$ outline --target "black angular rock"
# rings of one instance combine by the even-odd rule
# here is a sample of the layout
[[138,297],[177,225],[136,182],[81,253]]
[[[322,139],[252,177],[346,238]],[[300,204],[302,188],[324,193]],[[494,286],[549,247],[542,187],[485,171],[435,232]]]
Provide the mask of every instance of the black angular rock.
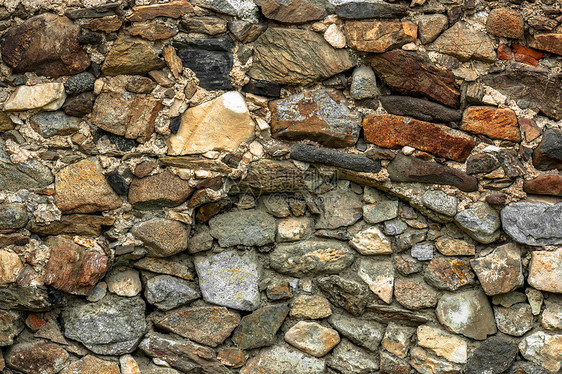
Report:
[[462,116],[461,112],[430,101],[407,96],[392,95],[390,96],[384,96],[380,97],[380,101],[385,110],[392,114],[407,116],[430,122],[457,122],[461,120]]
[[233,87],[230,80],[229,74],[233,65],[233,60],[232,49],[234,44],[229,35],[218,38],[203,39],[191,38],[186,38],[182,40],[175,41],[173,44],[184,66],[192,70],[200,81],[200,86],[208,90],[231,90]]
[[85,32],[81,35],[80,35],[78,39],[79,43],[84,44],[88,44],[95,45],[99,44],[103,42],[103,37],[101,33],[97,32]]
[[533,165],[540,170],[546,170],[555,169],[562,170],[562,130],[556,129],[547,129],[544,134],[540,144],[533,152]]
[[65,114],[72,116],[81,117],[86,115],[92,112],[95,98],[93,92],[86,92],[73,96],[68,97],[65,102],[62,108]]
[[105,177],[108,182],[114,191],[119,195],[125,195],[128,193],[129,187],[122,175],[116,170],[115,170],[105,174]]
[[466,170],[468,174],[488,173],[494,170],[500,166],[499,161],[495,157],[491,155],[486,153],[472,155],[468,158],[466,164],[467,165]]
[[503,373],[511,366],[515,359],[518,352],[518,349],[516,344],[508,340],[493,336],[484,341],[473,353],[468,360],[465,373],[468,374],[480,374],[484,373],[491,374],[498,374]]
[[178,130],[181,123],[181,116],[179,116],[172,118],[170,121],[169,128],[171,133],[173,134],[177,134]]
[[78,9],[67,11],[66,15],[71,19],[88,18],[99,18],[114,15],[118,15],[122,14],[121,3],[119,2],[116,2],[92,8]]
[[87,72],[83,72],[69,78],[64,84],[66,93],[70,95],[77,94],[88,91],[93,91],[94,88],[95,78],[91,73]]
[[381,2],[350,1],[352,2],[346,2],[336,5],[335,9],[338,16],[345,19],[355,19],[378,18],[399,18],[405,16],[407,13],[408,9],[405,5],[391,4]]
[[276,98],[279,98],[280,96],[281,85],[277,83],[273,82],[266,81],[260,80],[251,80],[250,82],[243,86],[242,90],[245,92],[250,93],[257,95]]
[[316,281],[317,286],[324,292],[331,303],[345,309],[354,316],[359,316],[363,314],[367,303],[367,299],[369,291],[365,285],[341,277],[336,275],[330,275],[332,276],[322,277]]
[[292,151],[290,157],[296,160],[311,163],[319,163],[342,168],[363,172],[378,173],[381,169],[381,165],[380,161],[375,161],[363,155],[346,153],[321,148],[304,144],[296,144]]

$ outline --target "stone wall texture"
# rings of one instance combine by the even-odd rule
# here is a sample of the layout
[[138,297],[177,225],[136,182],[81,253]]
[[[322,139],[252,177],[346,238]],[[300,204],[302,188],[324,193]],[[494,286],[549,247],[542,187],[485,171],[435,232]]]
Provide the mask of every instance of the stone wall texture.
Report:
[[555,374],[562,370],[562,2],[557,0],[121,0],[0,0],[0,372],[7,374],[176,374],[180,373],[301,374]]

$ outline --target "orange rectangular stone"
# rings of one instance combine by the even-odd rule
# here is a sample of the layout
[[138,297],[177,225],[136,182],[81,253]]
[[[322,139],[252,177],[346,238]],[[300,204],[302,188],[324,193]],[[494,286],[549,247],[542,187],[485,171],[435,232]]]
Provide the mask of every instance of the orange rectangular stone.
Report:
[[517,142],[521,142],[521,137],[516,115],[511,109],[499,109],[492,107],[478,106],[474,106],[466,109],[463,114],[463,118],[460,127],[461,130],[477,134],[485,135],[493,139],[507,140]]

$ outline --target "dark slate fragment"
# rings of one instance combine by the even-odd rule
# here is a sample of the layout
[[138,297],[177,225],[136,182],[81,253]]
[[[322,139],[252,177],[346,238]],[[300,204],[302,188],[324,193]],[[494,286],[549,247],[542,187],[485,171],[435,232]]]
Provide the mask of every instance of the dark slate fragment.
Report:
[[122,15],[121,2],[116,2],[92,8],[79,9],[71,10],[67,11],[66,15],[71,19],[88,18],[98,18],[115,15]]
[[492,336],[483,342],[473,353],[468,360],[466,367],[466,374],[481,374],[485,373],[490,374],[500,374],[505,372],[513,363],[518,353],[518,349],[516,344],[506,339],[496,336]]
[[93,91],[94,88],[95,78],[91,73],[87,72],[83,72],[69,78],[64,84],[66,93],[70,95],[77,94],[88,91]]
[[467,160],[466,165],[467,165],[466,170],[468,174],[487,173],[492,171],[499,167],[500,165],[499,161],[493,156],[489,154],[485,153],[471,155]]
[[562,170],[562,130],[556,129],[547,129],[544,134],[540,144],[533,152],[533,165],[540,170],[546,170],[555,169]]
[[475,177],[470,176],[463,172],[441,164],[426,161],[413,157],[409,157],[399,153],[394,160],[388,165],[388,171],[390,179],[395,182],[418,182],[422,183],[450,185],[455,186],[461,190],[467,192],[477,191],[478,187],[478,181]]
[[335,9],[338,16],[345,19],[355,19],[378,18],[399,18],[405,16],[409,10],[406,6],[397,4],[390,4],[383,2],[350,1],[352,2],[346,2],[336,5]]
[[179,116],[172,118],[170,121],[169,128],[171,133],[173,134],[177,134],[178,130],[181,123],[181,116]]
[[462,117],[461,111],[451,109],[442,105],[426,100],[407,96],[392,95],[388,96],[383,96],[379,98],[382,105],[387,112],[398,115],[413,117],[424,121],[437,122],[459,122]]
[[129,187],[125,180],[117,170],[115,170],[105,174],[105,177],[108,182],[113,190],[119,195],[125,195],[128,193]]
[[335,275],[330,275],[316,280],[317,285],[325,294],[330,302],[335,305],[345,309],[354,316],[359,316],[364,313],[369,293],[368,288],[363,284]]
[[197,77],[200,81],[200,86],[208,90],[229,90],[233,89],[229,75],[233,65],[232,49],[234,44],[230,36],[227,35],[220,38],[201,39],[193,38],[186,38],[182,40],[174,41],[173,44],[184,66],[194,71]]
[[103,37],[101,33],[97,32],[83,32],[78,38],[79,43],[84,44],[88,44],[95,45],[99,44],[103,42]]
[[245,92],[250,93],[257,95],[269,97],[279,98],[280,96],[281,85],[278,83],[261,80],[251,80],[250,82],[243,86],[242,90]]
[[70,116],[81,117],[86,115],[92,112],[94,103],[94,96],[93,92],[85,92],[80,94],[73,96],[68,97],[65,102],[62,108],[65,114]]
[[93,133],[94,142],[98,142],[103,136],[107,136],[109,141],[116,146],[117,150],[124,152],[128,152],[132,150],[136,145],[136,141],[133,139],[127,139],[121,136],[116,135],[105,131],[100,129],[96,129]]
[[312,163],[319,163],[342,168],[354,170],[355,171],[376,173],[381,170],[381,165],[380,161],[375,161],[363,155],[345,153],[321,148],[310,145],[302,144],[297,144],[293,149],[290,156],[294,159],[300,161]]
[[9,309],[32,311],[46,311],[53,308],[62,303],[63,297],[61,293],[55,290],[49,292],[43,288],[17,286],[14,287],[0,288],[0,309]]

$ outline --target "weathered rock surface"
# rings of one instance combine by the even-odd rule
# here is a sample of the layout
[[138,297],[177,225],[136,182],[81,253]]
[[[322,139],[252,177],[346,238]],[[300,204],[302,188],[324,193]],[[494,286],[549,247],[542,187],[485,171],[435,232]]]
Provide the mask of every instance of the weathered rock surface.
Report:
[[418,372],[422,374],[458,374],[462,373],[461,366],[452,363],[447,360],[436,358],[428,354],[426,351],[419,347],[414,347],[411,351],[411,358],[409,362],[412,367]]
[[525,180],[523,187],[524,191],[530,194],[552,195],[562,197],[562,175],[554,174],[546,174],[535,178],[531,180]]
[[433,122],[457,122],[461,120],[462,115],[460,111],[451,109],[442,105],[427,100],[406,96],[391,95],[387,96],[381,96],[380,101],[385,110],[392,114],[411,117],[424,121]]
[[42,111],[55,111],[61,108],[67,97],[62,83],[44,83],[31,86],[18,86],[4,104],[4,109],[6,112],[38,109]]
[[393,219],[398,216],[398,201],[381,201],[373,204],[363,206],[363,217],[366,222],[371,224],[375,224]]
[[374,55],[368,58],[368,61],[379,76],[393,89],[403,94],[422,95],[451,107],[457,107],[459,102],[460,92],[451,72],[438,69],[425,61],[423,57],[414,53],[398,50],[394,50],[378,55]]
[[47,138],[57,135],[70,135],[78,130],[80,122],[78,118],[67,116],[61,112],[42,112],[30,118],[30,124],[36,131],[44,137]]
[[391,180],[395,182],[418,182],[422,183],[452,185],[463,191],[476,191],[478,187],[478,181],[475,177],[470,176],[463,172],[437,163],[428,162],[414,157],[409,157],[399,153],[389,165],[387,169]]
[[77,244],[71,238],[64,236],[51,236],[44,242],[51,250],[49,261],[45,268],[44,283],[54,288],[69,293],[77,295],[88,295],[95,285],[105,274],[109,267],[109,259],[107,255],[86,248]]
[[562,55],[562,34],[558,33],[550,33],[546,34],[541,34],[535,35],[535,39],[532,45],[535,48],[556,54]]
[[262,371],[269,374],[283,374],[289,372],[296,374],[324,374],[326,369],[324,361],[283,345],[279,345],[262,351],[255,357],[248,361],[248,364],[241,369],[240,374],[250,374]]
[[372,226],[355,234],[351,241],[349,242],[351,246],[363,255],[369,255],[392,254],[392,249],[389,239],[382,233],[378,227]]
[[283,84],[305,84],[329,77],[353,67],[355,63],[347,50],[336,50],[327,43],[322,36],[308,30],[288,29],[270,27],[257,39],[254,49],[253,64],[248,74],[254,79],[271,81]]
[[340,373],[361,374],[365,374],[375,372],[379,369],[379,362],[375,360],[371,353],[353,345],[353,344],[346,340],[343,340],[335,349],[327,361],[327,365]]
[[191,13],[193,11],[193,7],[187,0],[179,0],[166,3],[148,5],[133,7],[133,13],[126,19],[132,22],[136,22],[150,20],[159,17],[181,18],[183,15]]
[[423,14],[418,21],[418,32],[420,41],[424,44],[430,43],[434,41],[448,25],[448,21],[447,17],[443,14],[429,14],[427,15]]
[[232,51],[234,44],[229,35],[218,38],[203,39],[195,38],[187,38],[174,41],[173,45],[177,50],[177,55],[181,59],[183,66],[192,70],[196,75],[200,82],[201,87],[210,90],[231,90],[233,87],[229,75],[233,66],[233,58]]
[[361,51],[367,52],[382,53],[390,49],[402,46],[404,44],[415,41],[417,36],[417,26],[408,22],[391,22],[361,21],[345,22],[345,28],[346,38],[350,47]]
[[502,210],[501,215],[502,226],[505,232],[516,241],[522,243],[533,246],[544,245],[553,245],[562,244],[562,234],[559,229],[562,224],[562,202],[554,205],[538,202],[534,203],[530,202],[516,202],[508,205]]
[[258,348],[273,345],[275,341],[275,337],[277,332],[283,323],[289,312],[289,307],[285,305],[270,305],[254,311],[253,313],[243,317],[239,325],[232,336],[232,341],[242,350]]
[[494,336],[487,339],[479,346],[475,349],[469,358],[465,369],[467,374],[473,374],[485,372],[492,374],[499,374],[504,372],[513,364],[518,352],[517,345],[509,340],[500,337]]
[[464,339],[448,333],[446,331],[426,325],[422,325],[417,328],[417,335],[418,345],[428,349],[437,355],[443,357],[451,362],[460,363],[466,363],[468,350],[467,341]]
[[478,340],[485,340],[488,335],[494,334],[497,330],[492,309],[486,296],[482,291],[476,290],[469,290],[442,296],[437,305],[436,314],[439,322],[453,332],[459,334]]
[[196,285],[188,281],[167,275],[158,275],[145,282],[145,296],[147,301],[162,310],[167,311],[182,305],[188,304],[188,303],[201,297],[201,293],[197,290]]
[[474,259],[469,262],[476,273],[484,291],[489,296],[506,293],[522,286],[524,281],[520,250],[516,243],[509,243],[496,248],[496,249],[486,256]]
[[299,319],[321,319],[329,317],[332,313],[330,304],[328,300],[320,296],[300,295],[294,299],[290,312],[290,316]]
[[455,223],[472,238],[482,243],[486,244],[491,243],[498,239],[500,234],[499,229],[501,225],[499,214],[496,210],[486,203],[482,202],[479,202],[472,205],[471,207],[460,212],[455,217]]
[[140,178],[133,178],[129,189],[128,198],[129,202],[137,209],[153,209],[165,207],[174,207],[186,201],[193,191],[188,182],[178,177],[167,169],[164,172]]
[[61,347],[55,344],[44,342],[33,342],[31,343],[22,343],[14,345],[6,354],[6,362],[7,366],[25,374],[34,374],[36,373],[53,374],[57,373],[66,366],[69,359],[69,354]]
[[24,324],[23,313],[17,311],[5,310],[0,310],[0,346],[11,346],[14,342],[14,338],[25,328]]
[[177,133],[170,136],[167,142],[169,155],[181,155],[199,153],[215,150],[234,151],[244,142],[254,135],[255,126],[242,96],[236,92],[228,92],[217,98],[187,110],[182,116],[180,127]]
[[316,229],[336,229],[345,226],[349,226],[357,222],[362,217],[362,202],[360,196],[349,190],[343,189],[335,189],[323,194],[323,207],[320,218],[315,225]]
[[285,23],[303,23],[324,18],[325,13],[325,9],[318,4],[317,2],[309,0],[294,0],[287,2],[280,0],[257,0],[256,3],[261,9],[262,14],[267,18],[270,19]]
[[212,218],[208,223],[211,229],[210,234],[217,239],[221,247],[227,247],[239,245],[250,246],[262,246],[271,243],[275,240],[276,226],[275,218],[264,212],[259,210],[249,210],[247,211],[231,212],[222,214]]
[[533,152],[533,165],[540,170],[546,170],[555,169],[562,170],[562,130],[556,129],[547,129],[544,133],[540,144]]
[[113,362],[102,360],[92,355],[88,355],[77,361],[73,362],[60,372],[60,374],[71,374],[75,373],[88,374],[120,374],[119,366]]
[[562,334],[550,334],[540,331],[527,335],[519,344],[519,350],[524,358],[537,364],[549,372],[554,373],[558,372],[562,366]]
[[524,20],[520,13],[509,8],[495,8],[490,11],[486,23],[486,30],[493,35],[508,38],[519,39],[523,37],[524,33]]
[[332,275],[317,279],[316,284],[325,294],[332,304],[343,308],[353,315],[356,316],[363,314],[367,301],[368,289],[363,285],[351,280],[348,280],[336,275]]
[[55,178],[55,196],[57,207],[64,213],[91,213],[95,212],[115,209],[121,206],[122,202],[106,180],[99,164],[95,159],[86,159],[65,167],[58,172]]
[[0,250],[0,285],[3,285],[15,282],[20,272],[23,268],[23,264],[19,256],[15,253],[4,250]]
[[457,209],[458,199],[453,196],[448,195],[442,191],[438,190],[429,190],[431,191],[426,191],[422,197],[422,201],[425,206],[441,214],[452,217],[456,215]]
[[551,251],[533,251],[529,268],[529,272],[528,281],[531,286],[539,290],[557,293],[562,293],[562,249],[559,249]]
[[269,107],[272,113],[272,119],[271,126],[272,134],[275,138],[287,140],[296,140],[311,139],[322,145],[330,147],[344,147],[353,146],[357,141],[361,125],[361,117],[357,111],[350,109],[344,96],[336,90],[330,89],[302,93],[283,99],[269,102]]
[[328,321],[332,327],[349,340],[356,344],[364,347],[374,352],[377,351],[384,334],[384,325],[377,322],[363,319],[358,319],[343,315],[337,314],[339,315],[332,315]]
[[358,1],[350,0],[352,1],[335,2],[335,11],[338,16],[344,19],[359,19],[382,18],[400,18],[407,14],[407,7],[400,4],[393,4],[382,2],[356,0]]
[[405,358],[407,356],[412,338],[417,329],[410,327],[406,326],[402,326],[394,322],[390,322],[387,326],[385,332],[384,337],[381,344],[387,351],[401,358]]
[[184,339],[175,338],[168,335],[153,333],[148,333],[140,343],[139,347],[147,356],[163,360],[171,366],[186,373],[193,372],[226,374],[230,371],[220,363],[216,358],[215,352],[211,349]]
[[192,3],[204,8],[213,10],[219,13],[227,14],[232,16],[236,16],[241,19],[250,22],[255,23],[258,21],[259,9],[253,0],[226,0],[222,1],[212,0],[194,0]]
[[140,298],[123,298],[109,295],[97,303],[89,303],[79,302],[64,309],[62,316],[62,322],[64,329],[64,333],[66,337],[80,342],[95,353],[103,355],[118,355],[133,352],[147,329],[145,317],[145,302]]
[[187,249],[187,240],[189,233],[189,227],[178,221],[159,218],[154,219],[137,224],[130,230],[137,239],[141,240],[148,251],[150,256],[155,257],[168,257],[183,251]]
[[335,330],[323,326],[316,322],[300,321],[289,329],[284,336],[285,341],[298,349],[315,357],[323,357],[334,347],[340,342],[339,334]]
[[462,61],[466,61],[472,59],[488,62],[492,62],[496,60],[496,54],[491,39],[486,33],[469,28],[466,23],[461,21],[456,23],[450,28],[443,32],[429,48],[439,52],[451,55]]
[[439,156],[462,162],[467,158],[475,144],[474,140],[469,136],[463,133],[445,126],[434,124],[396,115],[376,115],[366,117],[363,122],[366,141],[386,148],[400,148],[407,145]]
[[166,259],[158,258],[146,257],[136,262],[132,265],[137,269],[149,271],[154,273],[161,274],[171,275],[180,278],[192,281],[194,279],[193,274],[189,267],[185,263],[176,261],[173,259]]
[[391,303],[393,293],[394,275],[394,269],[391,259],[382,259],[362,258],[360,264],[359,271],[359,275],[364,282],[369,286],[370,290],[378,296],[382,300],[388,304]]
[[181,309],[168,312],[163,319],[159,320],[154,324],[158,327],[174,333],[191,340],[208,346],[215,347],[222,343],[240,323],[240,315],[223,307],[195,307],[193,308]]
[[357,100],[379,97],[380,91],[377,86],[376,77],[371,67],[364,65],[362,65],[355,68],[352,75],[352,79],[350,87],[350,93],[351,97]]
[[518,303],[510,307],[494,306],[494,312],[496,323],[498,330],[506,334],[514,336],[523,336],[525,333],[533,328],[533,317],[530,305],[529,304],[523,303]]
[[511,109],[498,109],[490,107],[471,106],[464,111],[460,129],[469,132],[477,134],[482,134],[488,136],[493,139],[499,139],[517,142],[521,142],[521,137],[516,115]]
[[164,66],[164,62],[158,57],[158,53],[150,43],[140,38],[131,37],[124,33],[120,33],[106,57],[102,66],[102,71],[105,75],[114,76],[121,74],[139,75],[143,75],[152,70],[160,69]]
[[207,257],[195,257],[194,261],[199,279],[199,284],[203,297],[207,302],[239,310],[250,311],[257,309],[260,301],[260,295],[258,287],[258,283],[260,278],[260,271],[256,260],[253,254],[249,253],[240,254],[236,251],[226,251]]
[[456,258],[439,257],[431,260],[426,269],[424,275],[424,279],[431,285],[439,289],[454,291],[466,285],[475,284],[475,276],[470,267],[470,262]]
[[2,60],[13,69],[14,73],[33,72],[55,78],[64,75],[74,75],[86,69],[90,64],[90,59],[78,41],[80,34],[80,28],[72,23],[70,19],[49,13],[46,13],[30,18],[21,24],[10,28],[5,35],[1,46]]
[[438,298],[438,292],[421,280],[396,279],[394,286],[394,295],[397,302],[407,309],[416,310],[433,307],[437,304]]
[[270,256],[270,266],[278,272],[298,277],[323,274],[338,273],[350,266],[354,260],[352,252],[347,245],[337,241],[328,241],[310,240],[292,244],[278,244]]
[[52,297],[53,293],[48,293],[47,288],[38,288],[26,286],[18,286],[16,287],[6,287],[0,288],[0,308],[9,309],[35,311],[45,311],[50,309],[55,306],[60,304],[61,300]]

